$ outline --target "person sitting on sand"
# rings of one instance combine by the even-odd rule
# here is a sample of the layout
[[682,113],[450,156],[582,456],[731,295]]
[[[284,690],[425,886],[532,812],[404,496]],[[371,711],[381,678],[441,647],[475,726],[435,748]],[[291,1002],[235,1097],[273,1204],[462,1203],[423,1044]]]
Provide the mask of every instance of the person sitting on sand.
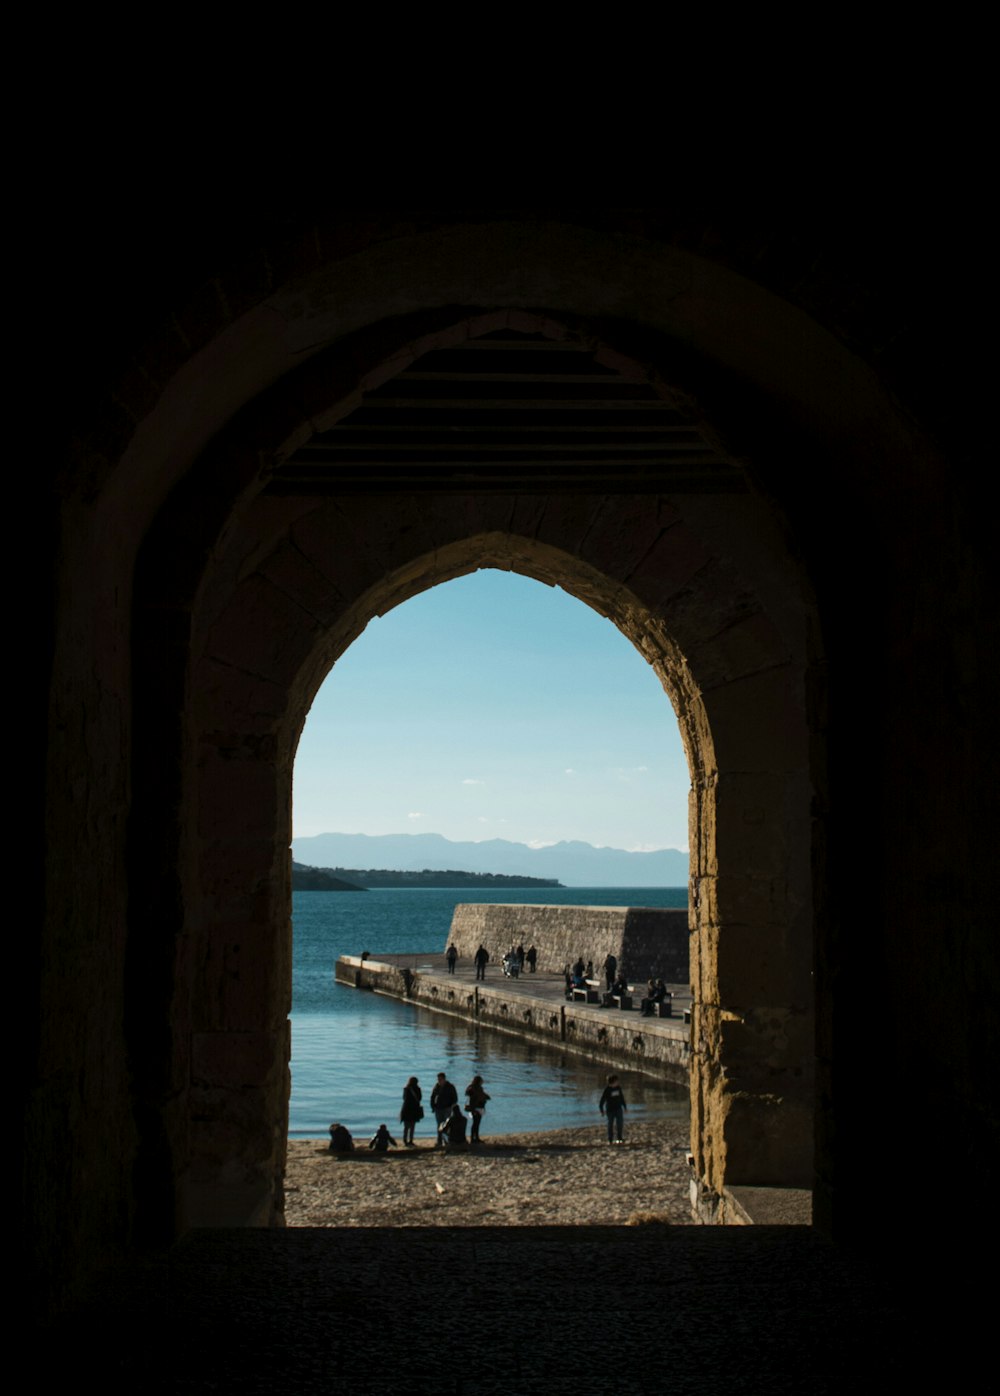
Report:
[[464,1149],[466,1145],[466,1138],[467,1122],[458,1103],[452,1107],[451,1113],[439,1129],[439,1139],[440,1143],[450,1149]]
[[377,1152],[386,1153],[390,1145],[393,1147],[398,1147],[397,1143],[388,1130],[386,1124],[382,1123],[372,1137],[368,1144],[369,1149]]
[[354,1145],[352,1137],[346,1127],[339,1122],[331,1123],[329,1128],[330,1140],[329,1151],[336,1153],[349,1153],[353,1151]]

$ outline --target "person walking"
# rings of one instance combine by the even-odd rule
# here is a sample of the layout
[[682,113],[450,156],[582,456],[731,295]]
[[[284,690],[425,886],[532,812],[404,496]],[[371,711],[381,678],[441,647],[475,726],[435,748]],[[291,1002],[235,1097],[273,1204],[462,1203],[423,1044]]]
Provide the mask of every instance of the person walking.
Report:
[[623,1132],[624,1112],[627,1107],[623,1091],[617,1075],[611,1073],[607,1078],[607,1083],[599,1103],[600,1112],[607,1117],[608,1142],[619,1144],[623,1143]]
[[480,1125],[487,1103],[491,1097],[484,1090],[482,1076],[477,1074],[466,1088],[466,1109],[471,1118],[472,1123],[470,1139],[470,1143],[478,1143],[480,1139]]
[[458,1094],[456,1088],[447,1078],[444,1072],[438,1072],[437,1081],[432,1091],[430,1102],[437,1124],[437,1139],[435,1147],[443,1147],[442,1129],[452,1114],[453,1107],[458,1103]]
[[421,1104],[422,1094],[417,1078],[413,1076],[408,1081],[404,1088],[402,1104],[399,1117],[403,1127],[403,1146],[415,1147],[414,1138],[415,1124],[425,1115]]

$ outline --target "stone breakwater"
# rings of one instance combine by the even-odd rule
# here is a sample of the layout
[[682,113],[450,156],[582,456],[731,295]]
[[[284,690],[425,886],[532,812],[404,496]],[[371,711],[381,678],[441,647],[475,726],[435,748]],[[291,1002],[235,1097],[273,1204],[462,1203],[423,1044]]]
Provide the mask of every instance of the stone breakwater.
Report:
[[538,970],[560,974],[567,963],[592,960],[598,975],[608,954],[615,955],[620,969],[632,982],[662,977],[667,983],[686,985],[690,982],[688,909],[483,903],[457,905],[454,912],[449,939],[464,958],[471,959],[481,943],[497,965],[510,946],[534,944],[538,952]]
[[384,994],[522,1038],[541,1040],[594,1061],[640,1071],[685,1085],[689,1080],[690,1025],[683,1020],[683,1005],[678,1006],[678,1016],[669,1019],[643,1018],[635,1011],[624,1011],[564,1000],[562,975],[540,972],[513,980],[503,978],[494,964],[487,982],[474,982],[467,958],[458,974],[448,975],[442,955],[386,957],[382,960],[343,955],[336,961],[335,976],[339,984]]

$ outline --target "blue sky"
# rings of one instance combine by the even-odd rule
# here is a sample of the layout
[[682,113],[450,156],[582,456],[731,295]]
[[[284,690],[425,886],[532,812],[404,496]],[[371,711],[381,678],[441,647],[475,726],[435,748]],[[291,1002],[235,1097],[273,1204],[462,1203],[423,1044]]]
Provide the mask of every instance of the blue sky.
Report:
[[372,622],[335,666],[318,693],[300,740],[294,775],[294,833],[299,837],[325,832],[368,833],[435,832],[455,841],[503,838],[536,845],[571,839],[628,849],[687,848],[688,771],[673,710],[654,672],[613,624],[565,592],[515,574],[488,569],[433,588]]

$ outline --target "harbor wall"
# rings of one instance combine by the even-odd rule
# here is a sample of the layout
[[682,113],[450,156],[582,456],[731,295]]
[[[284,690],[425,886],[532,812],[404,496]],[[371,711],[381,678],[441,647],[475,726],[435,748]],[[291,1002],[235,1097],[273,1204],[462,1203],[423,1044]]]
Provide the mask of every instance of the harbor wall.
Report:
[[689,1078],[690,1027],[681,1020],[640,1019],[636,1014],[621,1014],[587,1005],[558,1002],[507,987],[508,980],[494,987],[457,982],[453,977],[346,954],[336,960],[335,979],[339,984],[389,995],[416,1005],[523,1038],[538,1040],[613,1066],[645,1072],[687,1086]]
[[662,977],[667,983],[684,984],[690,983],[688,910],[633,907],[568,906],[479,903],[456,905],[448,941],[455,944],[460,956],[471,960],[480,944],[484,944],[493,963],[498,963],[511,946],[537,947],[539,970],[557,973],[580,957],[586,962],[591,959],[599,976],[608,953],[614,953],[620,969],[631,982]]

